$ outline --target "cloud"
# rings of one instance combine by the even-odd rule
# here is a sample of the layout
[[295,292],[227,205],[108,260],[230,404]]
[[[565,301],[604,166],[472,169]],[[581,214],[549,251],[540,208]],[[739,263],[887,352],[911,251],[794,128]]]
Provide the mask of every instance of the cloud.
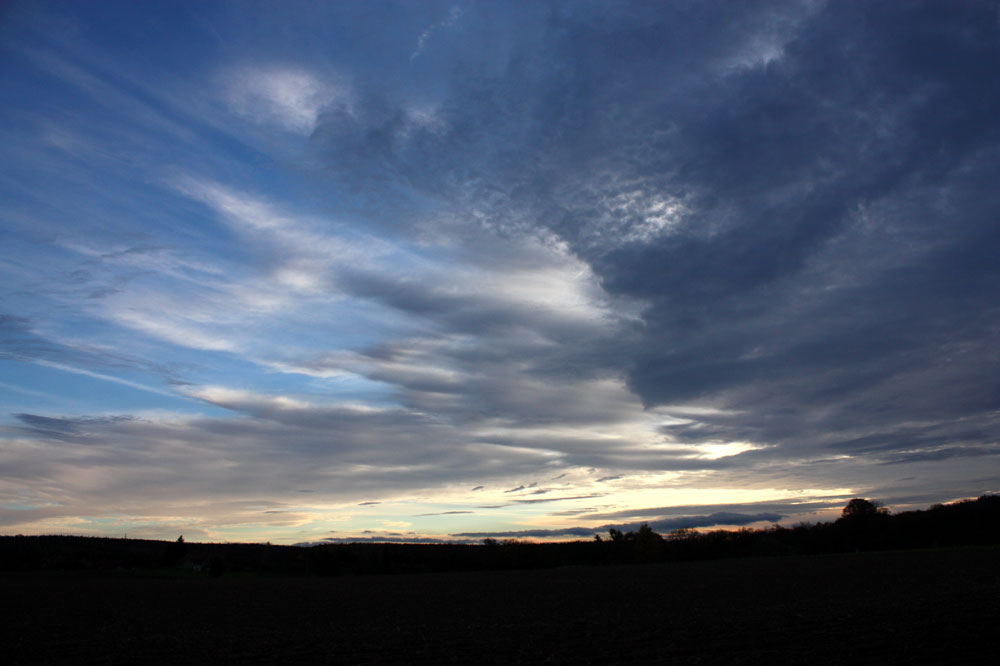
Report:
[[439,29],[451,27],[459,20],[463,13],[463,9],[460,6],[456,5],[450,8],[445,18],[438,22],[430,25],[423,31],[418,39],[416,47],[410,57],[411,62],[423,53],[431,36]]
[[592,493],[592,494],[568,496],[563,496],[543,498],[527,499],[517,499],[511,500],[512,503],[517,504],[538,504],[554,502],[569,501],[584,499],[588,499],[602,496],[598,493]]
[[37,330],[34,322],[30,318],[0,314],[0,360],[18,361],[90,377],[126,386],[146,392],[171,397],[179,397],[176,392],[99,371],[141,370],[171,384],[183,383],[178,377],[176,369],[167,364],[154,362],[101,344],[83,343],[79,341],[45,334]]
[[[359,495],[387,497],[464,478],[498,478],[531,473],[547,461],[533,451],[491,450],[486,460],[481,449],[457,432],[420,415],[396,409],[378,409],[338,404],[320,405],[241,392],[185,387],[187,393],[241,414],[244,418],[211,418],[168,414],[69,416],[23,413],[17,415],[21,433],[31,437],[37,447],[8,447],[4,478],[8,483],[23,476],[48,479],[54,488],[67,482],[69,489],[78,485],[67,480],[74,473],[81,478],[115,476],[99,494],[88,491],[68,502],[116,502],[129,492],[137,492],[154,469],[146,466],[158,459],[155,469],[165,498],[179,487],[197,497],[243,495],[250,486],[263,495],[290,487],[320,489],[348,501]],[[151,504],[161,499],[152,490],[144,495]],[[274,441],[283,441],[281,450],[273,448]],[[191,467],[192,455],[199,463]]]
[[[676,529],[722,526],[748,525],[759,522],[775,522],[784,517],[780,514],[774,513],[746,514],[723,512],[717,512],[709,515],[688,516],[651,521],[647,523],[650,528],[659,533],[666,533]],[[625,532],[637,530],[644,523],[628,523],[626,524],[611,524],[594,527],[577,527],[491,532],[476,532],[458,533],[451,536],[457,537],[484,538],[525,538],[564,537],[568,536],[587,537],[613,529],[617,529]]]
[[[75,414],[21,406],[4,432],[1,501],[38,508],[4,513],[4,525],[49,525],[118,511],[172,529],[181,514],[208,521],[209,507],[228,502],[221,525],[256,525],[261,515],[317,524],[355,509],[364,497],[384,498],[375,521],[412,517],[391,515],[394,498],[423,492],[438,507],[501,506],[520,517],[555,507],[607,515],[649,505],[648,521],[681,518],[666,505],[675,498],[689,516],[799,514],[789,506],[739,505],[734,489],[783,498],[804,487],[815,501],[840,502],[839,491],[884,497],[951,496],[993,487],[998,421],[998,157],[995,11],[985,4],[706,3],[471,6],[459,16],[346,8],[274,13],[219,65],[216,44],[191,51],[147,51],[155,71],[79,41],[12,50],[16,61],[3,72],[27,132],[7,136],[15,157],[2,174],[7,204],[2,270],[10,316],[0,318],[0,359],[38,373],[48,366],[137,390],[112,406],[86,398]],[[203,416],[156,414],[139,407],[180,395]],[[246,17],[222,14],[212,21],[226,42]],[[70,119],[50,116],[56,98],[80,110]],[[297,509],[298,488],[314,489],[307,512]],[[267,507],[236,506],[259,489]],[[561,484],[529,490],[532,477]]]
[[827,511],[831,509],[841,509],[851,497],[850,493],[833,496],[818,494],[799,501],[784,499],[756,502],[703,505],[683,505],[664,507],[639,507],[607,512],[586,512],[586,520],[610,520],[634,518],[642,518],[653,522],[686,518],[699,512],[710,511],[714,514],[731,515],[759,515],[780,514],[786,517],[793,517]]
[[473,511],[461,510],[455,510],[451,511],[437,512],[418,514],[415,514],[415,517],[437,516],[446,515],[453,515],[470,514],[474,513]]
[[226,70],[219,75],[223,95],[232,112],[256,123],[274,126],[293,133],[307,135],[313,130],[318,116],[323,108],[345,95],[342,84],[324,79],[300,67],[271,65],[239,67]]
[[975,457],[997,455],[1000,451],[1000,447],[994,446],[950,446],[934,450],[920,450],[912,453],[900,452],[881,463],[885,465],[894,465],[928,461],[936,461],[954,458]]
[[464,540],[452,539],[447,539],[436,537],[383,535],[368,535],[362,536],[327,537],[319,542],[300,542],[293,545],[307,547],[332,543],[362,543],[366,542],[373,543],[434,544],[445,544],[464,543]]
[[[407,191],[417,200],[432,200],[451,219],[507,237],[545,238],[585,263],[612,304],[640,303],[635,320],[617,319],[620,347],[604,347],[596,340],[574,341],[572,349],[590,360],[589,371],[623,371],[627,387],[649,408],[707,404],[723,409],[662,430],[664,437],[684,445],[773,447],[769,454],[744,455],[744,461],[844,454],[854,457],[938,451],[948,440],[979,448],[1000,436],[994,397],[1000,388],[994,366],[999,272],[987,249],[996,245],[997,175],[996,93],[982,64],[997,55],[993,9],[973,3],[960,9],[803,3],[728,6],[595,8],[551,15],[540,37],[521,40],[504,66],[489,72],[456,69],[435,130],[417,128],[401,103],[364,90],[363,125],[335,112],[321,118],[313,142],[342,192],[363,191],[377,214],[403,221]],[[558,357],[543,369],[555,375],[572,361]]]

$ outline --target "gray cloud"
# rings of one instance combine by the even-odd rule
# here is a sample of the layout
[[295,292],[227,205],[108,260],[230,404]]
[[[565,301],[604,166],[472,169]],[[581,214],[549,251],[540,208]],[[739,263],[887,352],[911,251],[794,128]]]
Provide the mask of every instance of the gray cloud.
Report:
[[45,437],[64,438],[72,438],[78,435],[83,436],[88,427],[117,424],[133,421],[134,417],[127,415],[96,417],[75,417],[71,418],[57,417],[49,417],[27,413],[20,413],[12,415],[25,425],[21,431]]
[[91,370],[137,370],[151,374],[163,381],[171,384],[182,385],[186,383],[179,378],[180,368],[164,363],[160,363],[138,356],[112,350],[105,346],[64,343],[41,334],[35,330],[35,322],[30,318],[0,313],[0,361],[41,362],[59,363]]
[[429,513],[415,514],[415,517],[440,516],[443,515],[451,515],[470,514],[474,513],[473,511],[461,510],[452,510],[454,511],[435,512]]
[[704,505],[686,505],[667,507],[636,508],[609,512],[586,512],[586,518],[592,520],[609,520],[634,518],[642,518],[654,521],[661,521],[687,517],[706,511],[720,512],[725,515],[751,515],[780,514],[784,517],[793,517],[843,507],[851,497],[846,495],[829,498],[812,498],[808,501],[800,502],[792,502],[781,500],[759,502]]
[[[127,416],[68,417],[17,414],[20,425],[9,429],[31,437],[33,446],[9,448],[1,478],[20,482],[34,478],[48,508],[2,511],[0,524],[15,524],[45,516],[99,515],[115,506],[132,506],[136,497],[142,497],[148,511],[163,510],[184,498],[183,502],[218,504],[244,499],[249,490],[270,504],[283,500],[289,488],[311,488],[313,494],[335,502],[355,502],[358,496],[397,496],[460,479],[503,479],[513,475],[529,475],[553,463],[529,451],[493,448],[488,455],[465,442],[461,433],[422,422],[402,420],[376,412],[346,419],[320,412],[315,418],[303,418],[300,426],[289,425],[284,418],[216,418],[172,416],[162,419]],[[99,485],[77,483],[80,478],[101,478]]]
[[444,544],[465,543],[465,541],[456,539],[445,539],[434,537],[406,536],[388,535],[383,536],[375,535],[360,537],[328,537],[318,542],[301,542],[293,545],[307,547],[331,543],[361,543],[365,542],[376,543],[430,544]]
[[[948,442],[988,455],[999,434],[1000,375],[996,356],[1000,269],[992,251],[1000,241],[996,225],[1000,95],[987,64],[999,57],[995,9],[989,2],[960,5],[790,4],[742,3],[737,7],[626,6],[549,12],[537,39],[521,40],[504,64],[481,71],[457,69],[438,124],[426,129],[386,95],[368,94],[362,115],[331,111],[312,138],[338,184],[381,193],[408,191],[452,208],[454,215],[501,235],[552,233],[592,267],[608,294],[646,303],[638,326],[614,353],[602,358],[596,340],[582,340],[577,354],[593,367],[621,371],[646,406],[708,401],[724,410],[663,431],[678,442],[749,441],[775,447],[745,459],[847,455],[899,461],[940,460]],[[458,410],[491,405],[489,392],[473,392]],[[659,468],[688,469],[691,461],[666,457]],[[565,356],[537,370],[554,377]]]
[[[476,5],[412,64],[413,23],[392,18],[406,84],[373,58],[323,111],[310,141],[313,159],[326,171],[335,214],[311,216],[252,192],[259,182],[228,157],[218,156],[200,173],[231,176],[232,187],[148,192],[161,173],[121,192],[153,205],[148,229],[186,220],[176,235],[130,235],[130,215],[108,215],[104,202],[79,207],[91,217],[115,219],[75,230],[77,208],[71,196],[52,209],[71,221],[43,227],[88,241],[71,251],[48,238],[40,272],[25,271],[17,316],[0,316],[0,360],[146,373],[231,414],[227,418],[74,416],[23,412],[3,431],[32,444],[5,446],[4,477],[40,496],[26,508],[0,509],[0,523],[101,513],[145,496],[168,512],[179,495],[210,504],[234,502],[251,488],[272,503],[293,487],[346,502],[456,483],[501,489],[583,468],[628,489],[634,472],[679,471],[673,488],[855,488],[883,498],[944,498],[994,487],[999,438],[1000,200],[1000,92],[994,70],[1000,51],[994,3],[965,3],[732,2]],[[341,381],[347,388],[326,404],[199,388],[190,381],[256,381],[243,365],[288,372],[266,386],[293,386],[291,372],[318,376],[313,397]],[[834,509],[839,496],[816,503],[687,507],[691,520],[770,516]],[[352,49],[383,50],[382,20],[339,8],[325,20],[358,26]],[[355,237],[333,229],[340,218],[407,257],[354,261]],[[555,497],[523,485],[505,507],[599,496],[568,487]],[[70,320],[43,310],[81,305],[73,321],[96,345],[59,340],[42,331],[69,330]],[[360,408],[338,400],[363,381],[370,389],[378,408]],[[663,507],[604,519],[681,520],[676,511]],[[200,229],[192,198],[225,223],[225,231]],[[447,75],[424,89],[420,82],[440,53],[447,53]],[[94,66],[94,79],[119,102],[136,101]],[[134,139],[119,144],[148,157],[179,142],[159,137],[140,152]],[[703,446],[742,442],[762,448],[718,457]],[[243,209],[284,229],[246,230]],[[110,176],[98,168],[74,185],[86,189]],[[318,238],[351,248],[332,259]],[[196,368],[159,362],[172,357],[216,366]],[[142,136],[145,113],[121,125]],[[42,152],[21,142],[20,156]],[[190,157],[213,152],[199,142]]]
[[[776,522],[785,516],[777,513],[744,514],[727,512],[716,512],[709,515],[676,517],[645,522],[655,532],[666,533],[676,529],[720,526],[745,525],[760,522]],[[591,528],[577,527],[491,532],[477,532],[459,533],[452,535],[458,537],[481,538],[489,537],[498,538],[522,538],[561,537],[565,536],[586,537],[616,529],[624,531],[634,531],[644,523],[626,523],[624,524],[610,524]]]
[[577,500],[582,499],[587,499],[602,496],[599,494],[595,493],[593,494],[565,496],[531,499],[520,499],[512,500],[512,504],[537,504],[553,502]]

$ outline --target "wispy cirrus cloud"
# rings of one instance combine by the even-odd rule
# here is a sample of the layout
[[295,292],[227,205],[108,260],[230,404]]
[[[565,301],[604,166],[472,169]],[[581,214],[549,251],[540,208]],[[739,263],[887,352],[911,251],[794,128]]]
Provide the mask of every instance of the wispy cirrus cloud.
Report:
[[449,9],[447,15],[442,20],[427,27],[419,36],[416,47],[410,57],[411,62],[421,55],[424,51],[428,42],[435,32],[441,29],[450,27],[456,24],[461,17],[464,11],[458,4]]

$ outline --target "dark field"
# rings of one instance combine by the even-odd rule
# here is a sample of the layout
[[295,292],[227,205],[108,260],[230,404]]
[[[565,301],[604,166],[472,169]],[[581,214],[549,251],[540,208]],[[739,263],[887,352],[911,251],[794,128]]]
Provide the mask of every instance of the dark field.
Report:
[[1000,617],[1000,548],[979,548],[516,571],[332,578],[236,576],[218,578],[130,573],[2,573],[6,664],[167,664],[218,663],[345,664],[398,663],[620,663],[715,664],[1000,663],[997,635]]

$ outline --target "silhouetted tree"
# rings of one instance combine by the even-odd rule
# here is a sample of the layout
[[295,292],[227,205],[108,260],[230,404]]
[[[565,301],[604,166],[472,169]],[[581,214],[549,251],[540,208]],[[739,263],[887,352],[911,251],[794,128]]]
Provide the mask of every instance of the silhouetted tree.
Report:
[[636,552],[638,559],[645,561],[654,560],[659,556],[662,549],[663,540],[662,536],[654,531],[644,522],[636,532],[634,539],[636,547]]
[[682,540],[692,538],[698,536],[698,531],[692,528],[684,527],[680,528],[677,528],[671,531],[667,537],[671,540]]
[[847,519],[852,519],[859,517],[878,515],[888,515],[888,510],[879,502],[860,498],[856,498],[849,501],[842,512],[842,518]]
[[174,542],[168,543],[164,548],[164,558],[166,566],[176,566],[185,558],[186,552],[186,545],[182,535]]
[[925,510],[891,514],[877,502],[859,497],[848,503],[836,523],[799,524],[791,528],[772,526],[766,529],[715,530],[707,533],[681,528],[662,538],[646,525],[632,532],[611,528],[609,538],[567,543],[538,544],[513,540],[496,541],[493,547],[451,544],[325,544],[308,548],[243,544],[186,544],[181,536],[175,541],[126,540],[63,536],[0,536],[0,570],[68,570],[176,567],[188,558],[204,565],[210,574],[262,571],[335,575],[550,567],[571,564],[619,564],[636,561],[674,561],[768,555],[834,553],[847,550],[916,548],[1000,544],[1000,495],[986,496],[935,506]]
[[658,542],[662,541],[662,537],[650,528],[647,523],[642,523],[638,530],[637,529],[635,540],[640,543],[649,542]]
[[860,498],[853,498],[843,509],[841,518],[836,521],[837,526],[846,531],[849,541],[849,545],[856,550],[866,549],[885,545],[888,539],[888,527],[889,511],[878,502]]

